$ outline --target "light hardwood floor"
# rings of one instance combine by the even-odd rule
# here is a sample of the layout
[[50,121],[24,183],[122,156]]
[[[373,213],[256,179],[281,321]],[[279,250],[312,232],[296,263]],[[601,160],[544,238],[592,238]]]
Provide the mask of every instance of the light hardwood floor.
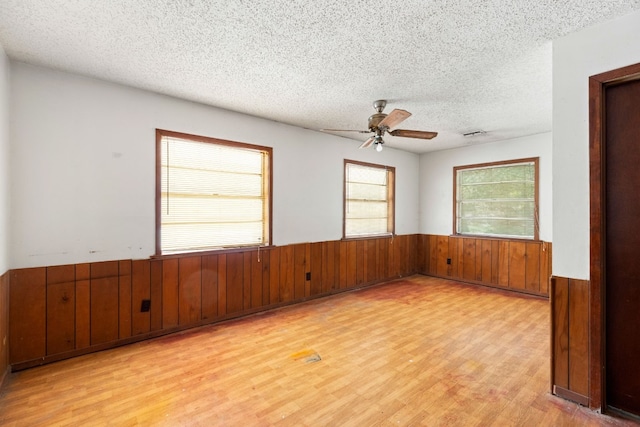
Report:
[[264,425],[301,426],[407,426],[411,425],[448,426],[532,426],[635,425],[630,422],[603,416],[549,394],[549,306],[547,300],[422,276],[409,278],[244,318],[10,374],[0,394],[0,425],[164,425],[241,426]]

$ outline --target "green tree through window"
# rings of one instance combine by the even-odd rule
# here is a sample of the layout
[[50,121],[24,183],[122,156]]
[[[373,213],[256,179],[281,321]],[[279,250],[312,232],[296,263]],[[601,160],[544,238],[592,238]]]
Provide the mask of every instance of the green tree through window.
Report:
[[538,158],[488,164],[463,166],[454,168],[455,198],[455,234],[463,234],[499,237],[533,239],[538,239],[538,223],[537,219],[538,205],[537,194]]

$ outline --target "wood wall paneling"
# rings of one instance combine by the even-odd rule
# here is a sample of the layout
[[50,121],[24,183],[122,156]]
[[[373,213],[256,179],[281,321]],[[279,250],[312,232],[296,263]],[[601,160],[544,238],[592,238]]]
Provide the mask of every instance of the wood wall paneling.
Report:
[[304,250],[304,272],[305,270],[304,279],[304,298],[311,296],[311,280],[307,278],[307,273],[311,273],[310,257],[311,259],[311,244],[303,244]]
[[269,304],[276,304],[281,301],[280,292],[281,287],[280,278],[280,253],[281,251],[279,247],[276,247],[269,251],[269,270],[268,268],[269,275]]
[[443,255],[443,260],[445,267],[445,277],[458,277],[458,265],[459,261],[458,252],[458,239],[453,238],[449,238],[445,240],[444,239],[443,244],[446,242],[446,248],[442,247]]
[[510,266],[509,263],[511,258],[509,249],[510,245],[510,241],[499,241],[498,247],[499,255],[498,278],[498,285],[506,287],[510,286],[509,285],[509,270]]
[[390,277],[389,270],[389,255],[390,239],[386,238],[378,239],[378,253],[377,264],[378,266],[377,279],[380,280]]
[[230,314],[240,312],[243,310],[243,297],[244,275],[244,257],[243,253],[230,253],[226,255],[226,314]]
[[[312,280],[314,276],[319,276],[319,282],[316,286],[317,288],[319,284],[319,290],[318,294],[324,294],[329,292],[331,288],[331,277],[333,273],[332,268],[333,260],[329,261],[329,242],[321,242],[320,244],[319,254],[320,258],[319,269],[312,269]],[[313,261],[313,254],[312,257],[312,263]]]
[[251,302],[251,297],[252,291],[251,287],[252,271],[252,255],[250,251],[248,251],[243,253],[243,270],[242,277],[243,277],[242,284],[242,310],[248,310],[252,307]]
[[384,279],[388,277],[389,267],[389,243],[390,239],[386,238],[381,238],[375,240],[375,267],[372,272],[373,273],[371,281],[366,283],[374,283]]
[[162,261],[162,328],[166,329],[178,326],[179,322],[179,282],[178,278],[179,266],[179,258],[167,259]]
[[124,260],[119,262],[119,277],[118,281],[119,285],[119,338],[126,338],[132,336],[132,264],[131,260]]
[[365,274],[364,283],[370,283],[378,281],[378,261],[377,263],[378,252],[377,245],[378,239],[372,239],[365,241],[364,256],[364,261],[365,265],[364,268]]
[[294,282],[293,299],[297,300],[305,297],[307,289],[306,277],[307,267],[306,260],[307,244],[298,244],[294,246]]
[[46,288],[47,296],[46,327],[47,333],[46,337],[47,355],[55,354],[73,350],[75,349],[75,266],[73,265],[48,267],[46,276],[47,284]]
[[294,247],[290,246],[286,246],[280,249],[280,302],[286,303],[292,301],[294,297],[295,279],[295,254]]
[[10,291],[9,319],[10,359],[12,363],[40,358],[46,356],[46,267],[11,270],[9,279]]
[[[371,239],[364,242],[364,284],[375,283],[378,279],[378,266],[379,258],[378,239]],[[402,259],[402,246],[400,243],[395,249],[400,252],[394,253],[394,257],[397,257],[399,264],[397,267],[397,275],[401,274],[403,260]]]
[[438,236],[432,235],[427,235],[429,244],[429,262],[427,274],[434,275],[438,274]]
[[201,319],[202,303],[202,257],[196,256],[194,257],[180,258],[178,264],[178,293],[179,297],[178,320],[178,325],[188,325],[198,323]]
[[552,246],[544,241],[541,248],[540,261],[540,293],[545,295],[549,293],[549,287],[551,275],[551,269],[550,265],[552,257]]
[[428,249],[426,254],[427,260],[426,264],[424,266],[424,270],[422,274],[435,275],[437,271],[437,264],[438,260],[437,251],[437,236],[431,235],[425,235],[425,239]]
[[589,281],[557,277],[553,277],[551,281],[551,294],[552,348],[551,352],[552,360],[552,372],[551,377],[554,393],[560,396],[585,405],[589,404],[589,308],[588,301]]
[[338,254],[339,260],[337,261],[338,265],[338,283],[339,289],[343,290],[347,288],[348,278],[347,272],[348,270],[347,264],[348,259],[347,252],[348,243],[345,241],[337,242],[338,250]]
[[[520,242],[452,236],[410,235],[357,240],[304,243],[264,249],[133,261],[126,260],[20,270],[12,271],[10,309],[12,319],[12,365],[67,354],[78,354],[163,333],[245,314],[268,307],[290,303],[420,272],[477,283],[507,287],[543,295],[547,285],[541,283],[550,270],[549,259],[551,246],[537,242]],[[150,311],[141,312],[142,300],[151,300]],[[581,338],[576,335],[575,348],[583,345]],[[28,335],[28,346],[19,340]],[[576,312],[577,319],[584,313]],[[576,383],[578,390],[584,384]]]
[[407,236],[397,236],[394,240],[395,250],[396,264],[396,268],[394,276],[397,277],[401,277],[406,276],[412,263],[412,256],[409,252],[407,247],[410,243]]
[[163,319],[163,260],[155,260],[150,262],[150,293],[151,297],[150,318],[150,331],[157,331],[162,329]]
[[483,240],[479,239],[475,243],[475,255],[474,253],[475,261],[475,275],[474,280],[480,282],[482,281],[483,274],[482,270],[483,266],[483,256],[482,250],[483,244]]
[[491,240],[491,252],[492,250],[491,259],[492,264],[491,267],[491,278],[490,283],[494,285],[499,285],[500,277],[500,241],[496,240]]
[[319,242],[309,244],[309,251],[310,255],[309,260],[309,267],[308,272],[310,272],[311,276],[308,287],[309,293],[305,292],[305,296],[313,296],[321,294],[323,290],[323,243]]
[[462,274],[459,275],[466,280],[476,280],[476,240],[468,238],[466,239],[462,239],[462,259],[460,260],[460,264],[462,267]]
[[270,259],[271,251],[257,251],[258,260],[260,267],[260,273],[262,277],[262,302],[261,306],[266,306],[270,305],[271,298],[270,293],[271,293],[270,272],[271,267],[270,264]]
[[5,374],[9,372],[9,324],[9,272],[4,272],[0,277],[0,388],[2,387],[5,378]]
[[409,262],[406,268],[405,272],[405,276],[413,275],[418,269],[418,259],[417,255],[418,237],[417,235],[409,235],[406,237],[407,241],[405,245],[405,249]]
[[90,265],[89,263],[75,265],[75,300],[76,304],[75,317],[75,345],[76,349],[84,349],[90,347],[91,343],[91,334],[90,330],[91,320],[91,303],[90,280]]
[[151,300],[150,276],[151,278],[151,265],[149,261],[145,260],[137,260],[132,262],[131,271],[131,299],[132,303],[131,322],[132,335],[138,335],[150,332],[150,311],[144,312],[141,311],[142,300]]
[[328,279],[331,281],[327,287],[327,291],[330,292],[338,291],[341,287],[341,242],[335,240],[328,248],[327,257],[330,258],[329,263],[329,269],[332,273],[330,271]]
[[551,298],[553,302],[552,323],[552,354],[554,370],[552,373],[553,384],[569,390],[569,315],[568,311],[569,291],[569,281],[565,278],[555,278],[552,282],[552,293]]
[[407,238],[406,251],[409,259],[409,263],[405,272],[405,276],[413,275],[419,270],[417,253],[416,249],[419,243],[418,239],[418,235],[408,235]]
[[536,243],[526,243],[525,254],[525,289],[535,293],[540,293],[540,284],[541,278],[540,271],[541,249],[540,245]]
[[526,273],[526,243],[513,241],[509,243],[508,286],[513,289],[519,289],[521,290],[526,289],[525,283]]
[[420,248],[408,262],[415,262],[414,270],[426,274],[490,286],[495,286],[548,297],[548,280],[550,269],[551,244],[547,242],[480,238],[429,235],[416,237],[409,241],[408,247],[415,243]]
[[227,290],[228,286],[227,275],[227,255],[225,254],[218,255],[218,315],[223,316],[227,314]]
[[390,262],[391,268],[390,275],[393,277],[398,277],[402,275],[403,265],[403,244],[401,236],[395,236],[392,241],[391,246],[391,251]]
[[249,252],[251,255],[250,260],[251,272],[250,270],[251,288],[251,301],[250,308],[258,308],[264,305],[263,301],[265,296],[268,300],[268,289],[266,295],[265,295],[264,283],[264,278],[262,273],[263,257],[257,250]]
[[201,315],[202,319],[214,319],[218,314],[218,255],[202,256],[201,294],[202,298],[201,303]]
[[417,249],[418,254],[417,255],[418,259],[419,273],[426,274],[429,268],[429,260],[428,256],[429,250],[429,240],[427,235],[421,235],[417,238],[419,239]]
[[425,247],[425,259],[424,264],[420,272],[423,274],[430,274],[434,271],[437,264],[437,256],[433,256],[437,253],[434,249],[435,243],[435,236],[423,235],[419,235],[423,240]]
[[569,390],[587,397],[589,393],[588,373],[589,371],[589,338],[588,334],[589,328],[589,290],[588,281],[571,279],[569,290],[569,305],[568,309],[569,323],[568,340],[569,338],[569,357],[570,361],[569,370]]
[[90,332],[91,340],[91,345],[95,345],[118,340],[119,334],[119,270],[117,261],[90,263],[90,299],[91,303],[90,308],[91,328]]
[[365,252],[364,254],[365,246],[365,242],[361,240],[356,242],[356,281],[355,285],[360,286],[364,283],[365,279]]
[[489,240],[481,240],[481,268],[480,281],[487,283],[493,283],[493,274],[492,276],[493,268],[492,245],[493,241]]
[[451,277],[460,279],[464,279],[464,263],[465,259],[464,254],[464,239],[450,239],[450,247],[453,247],[452,251],[449,255],[452,260],[452,272]]
[[391,278],[398,276],[397,261],[398,254],[397,247],[398,242],[397,241],[397,235],[396,237],[388,240],[388,248],[386,261],[387,263],[387,277]]
[[355,241],[350,241],[346,242],[347,250],[346,262],[347,264],[347,280],[346,287],[351,288],[357,284],[357,259],[356,255],[357,247]]
[[403,248],[402,236],[396,236],[390,239],[387,239],[387,247],[388,245],[386,260],[386,264],[387,278],[394,278],[402,276],[402,259],[406,256],[405,252],[405,248]]
[[425,247],[425,252],[422,266],[420,263],[420,259],[418,262],[421,267],[421,273],[426,274],[432,274],[435,269],[437,265],[437,244],[434,236],[426,235],[420,235],[423,243],[419,243],[421,247]]

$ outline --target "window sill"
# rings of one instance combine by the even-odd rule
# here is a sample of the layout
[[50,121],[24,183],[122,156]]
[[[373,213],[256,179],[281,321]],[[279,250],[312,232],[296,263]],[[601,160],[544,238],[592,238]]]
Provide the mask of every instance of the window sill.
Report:
[[155,260],[159,260],[179,258],[184,258],[198,256],[206,256],[245,252],[270,250],[276,247],[273,245],[269,245],[267,246],[247,246],[230,248],[210,249],[199,251],[191,251],[179,252],[164,254],[156,254],[151,256],[150,259]]
[[348,237],[344,237],[340,240],[343,241],[355,241],[368,240],[384,238],[392,239],[396,237],[396,234],[379,234],[377,235],[358,236]]
[[471,234],[465,234],[456,233],[449,235],[449,237],[458,238],[483,239],[487,240],[508,241],[524,242],[539,243],[544,242],[538,238],[529,238],[521,237],[523,238],[513,237],[506,237],[494,236]]

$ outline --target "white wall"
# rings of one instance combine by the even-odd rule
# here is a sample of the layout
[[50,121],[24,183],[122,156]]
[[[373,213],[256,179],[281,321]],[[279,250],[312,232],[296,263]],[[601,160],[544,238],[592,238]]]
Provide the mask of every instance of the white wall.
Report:
[[552,167],[552,160],[551,133],[544,133],[531,136],[491,143],[480,144],[459,148],[428,153],[421,155],[420,162],[420,233],[426,234],[449,235],[453,233],[453,167],[458,166],[533,157],[539,157],[539,181],[540,239],[546,241],[552,241],[552,181],[551,177]]
[[640,12],[636,12],[618,19],[575,33],[554,41],[553,48],[553,173],[554,188],[553,209],[554,244],[553,257],[553,275],[579,279],[589,279],[589,152],[589,121],[588,80],[590,76],[640,62],[640,50],[638,46],[640,39]]
[[273,243],[277,245],[341,239],[342,234],[343,158],[395,166],[397,175],[396,230],[398,234],[418,233],[418,155],[391,149],[378,153],[373,150],[358,150],[358,142],[101,81],[11,61],[11,239],[10,268],[16,268],[121,259],[138,259],[150,257],[155,249],[155,129],[159,128],[274,147]]
[[8,241],[9,243],[9,135],[9,61],[1,45],[0,48],[0,275],[4,274],[9,268]]

